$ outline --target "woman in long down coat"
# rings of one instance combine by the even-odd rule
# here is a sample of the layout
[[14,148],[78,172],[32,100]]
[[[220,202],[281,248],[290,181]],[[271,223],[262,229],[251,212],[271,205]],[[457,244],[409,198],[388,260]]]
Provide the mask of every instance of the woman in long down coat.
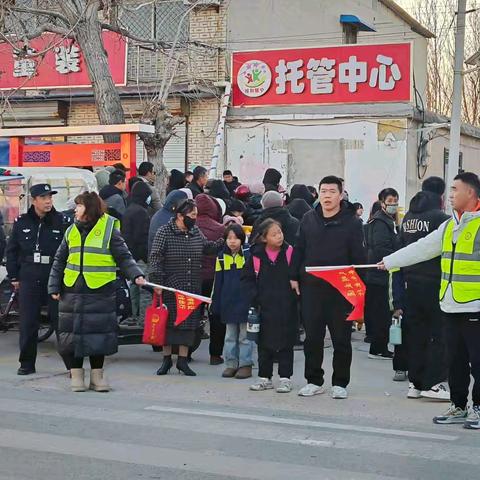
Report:
[[[216,254],[218,248],[223,245],[223,238],[217,242],[207,240],[195,224],[197,216],[197,208],[194,200],[185,200],[177,207],[175,216],[168,223],[157,231],[150,253],[150,271],[149,278],[151,282],[191,293],[201,294],[201,263],[203,254]],[[164,360],[157,372],[158,375],[166,375],[172,366],[171,350],[172,345],[179,345],[179,353],[176,366],[178,370],[189,376],[197,375],[189,367],[187,362],[188,348],[193,345],[195,338],[195,330],[199,327],[201,319],[201,312],[200,307],[193,311],[187,319],[178,326],[174,326],[176,315],[176,307],[175,294],[168,292],[164,292],[163,299],[169,311],[167,333],[167,346],[163,346]]]
[[107,207],[96,193],[85,192],[75,199],[75,224],[68,229],[56,254],[49,278],[48,292],[54,299],[59,300],[58,351],[64,357],[70,357],[72,390],[77,392],[85,391],[83,363],[83,358],[89,356],[91,368],[90,388],[96,391],[108,391],[109,387],[103,376],[104,356],[115,354],[118,350],[116,300],[116,269],[119,268],[125,276],[139,285],[143,285],[145,280],[143,272],[139,269],[118,230],[118,221],[105,213]]

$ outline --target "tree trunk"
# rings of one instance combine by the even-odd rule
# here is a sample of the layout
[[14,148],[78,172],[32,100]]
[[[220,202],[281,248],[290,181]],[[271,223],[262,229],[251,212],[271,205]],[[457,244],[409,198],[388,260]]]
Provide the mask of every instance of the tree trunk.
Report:
[[166,189],[167,189],[169,173],[164,164],[163,157],[165,144],[161,145],[155,139],[152,135],[142,135],[142,139],[144,143],[147,154],[147,160],[154,164],[154,168],[156,173],[155,187],[159,193],[161,201],[163,202],[166,196]]
[[[92,13],[87,13],[85,17],[80,21],[75,29],[76,38],[83,53],[90,80],[92,85],[97,113],[101,124],[105,125],[116,124],[124,124],[125,120],[124,113],[119,94],[114,84],[109,67],[107,54],[103,44],[101,25],[94,9],[92,9]],[[105,142],[118,141],[119,135],[105,135]]]

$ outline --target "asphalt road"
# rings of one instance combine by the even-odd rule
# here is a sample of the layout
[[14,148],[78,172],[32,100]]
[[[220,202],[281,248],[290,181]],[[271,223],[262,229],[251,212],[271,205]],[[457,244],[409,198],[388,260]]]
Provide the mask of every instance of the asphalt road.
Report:
[[[252,392],[248,390],[250,380],[221,379],[222,366],[208,366],[208,342],[204,341],[191,366],[199,375],[193,379],[171,372],[166,378],[153,375],[161,360],[161,355],[142,345],[122,347],[119,353],[108,361],[107,373],[114,390],[108,393],[70,393],[66,376],[51,342],[41,346],[36,375],[17,378],[16,333],[0,334],[0,480],[135,479],[298,479],[302,478],[335,479],[474,479],[479,477],[480,455],[480,432],[468,431],[458,426],[435,426],[430,419],[448,405],[424,400],[406,400],[406,383],[392,383],[391,361],[368,360],[361,334],[355,334],[352,379],[348,400],[333,400],[326,394],[310,398],[297,397],[296,393]],[[303,385],[303,352],[296,352],[294,382],[297,389]],[[331,348],[326,348],[327,379],[331,374]]]

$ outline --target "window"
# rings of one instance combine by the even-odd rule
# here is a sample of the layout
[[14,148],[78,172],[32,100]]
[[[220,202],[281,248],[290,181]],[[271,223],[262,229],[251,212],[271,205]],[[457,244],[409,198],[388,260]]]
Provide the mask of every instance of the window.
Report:
[[357,42],[357,38],[358,30],[356,26],[349,24],[345,23],[344,25],[343,23],[343,43],[346,44],[356,44]]
[[129,30],[135,36],[146,39],[153,38],[160,41],[172,42],[175,38],[180,27],[178,41],[180,43],[188,41],[189,35],[189,16],[184,17],[185,13],[190,9],[189,5],[184,4],[183,0],[174,1],[170,0],[168,1],[157,1],[154,3],[145,4],[145,2],[136,5],[132,3],[122,9],[120,16],[120,21],[123,27]]
[[[449,150],[448,148],[444,148],[444,175],[444,179],[447,180],[448,170],[449,154]],[[458,173],[462,173],[464,171],[463,166],[463,152],[459,152],[459,164]]]

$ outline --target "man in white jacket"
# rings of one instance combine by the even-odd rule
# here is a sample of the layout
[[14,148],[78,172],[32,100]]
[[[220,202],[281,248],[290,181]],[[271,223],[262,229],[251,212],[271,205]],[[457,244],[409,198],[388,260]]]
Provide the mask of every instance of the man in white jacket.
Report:
[[[442,424],[463,423],[465,428],[480,429],[480,200],[480,181],[476,173],[464,172],[455,177],[449,197],[454,211],[453,218],[446,221],[436,230],[418,241],[386,257],[379,264],[379,268],[388,270],[405,267],[441,256],[442,277],[440,291],[440,306],[445,315],[449,373],[449,383],[452,404],[447,411],[433,419],[434,423]],[[467,410],[470,375],[475,379],[472,394],[473,406]]]

